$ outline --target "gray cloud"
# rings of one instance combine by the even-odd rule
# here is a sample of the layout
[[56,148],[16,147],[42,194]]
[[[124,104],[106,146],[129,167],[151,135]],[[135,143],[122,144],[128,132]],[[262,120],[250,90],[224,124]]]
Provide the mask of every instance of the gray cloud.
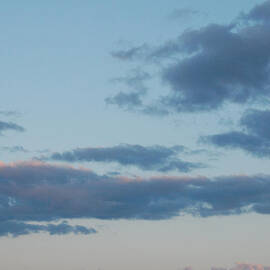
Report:
[[135,90],[140,91],[146,91],[147,88],[145,87],[144,82],[150,79],[151,78],[150,74],[144,71],[142,71],[139,69],[133,69],[127,76],[115,78],[111,80],[111,82],[120,83],[121,83]]
[[28,153],[29,151],[22,146],[10,146],[12,147],[4,146],[6,147],[1,147],[0,149],[4,151],[7,151],[11,153],[15,153],[19,152]]
[[21,235],[25,235],[35,233],[43,232],[47,232],[51,235],[61,235],[73,233],[76,234],[87,234],[96,233],[96,230],[92,228],[85,228],[87,227],[76,225],[78,226],[72,226],[67,223],[68,222],[63,222],[59,224],[51,224],[43,225],[31,224],[23,222],[11,221],[1,221],[0,224],[0,237],[4,236],[8,236],[17,237]]
[[147,50],[148,52],[148,45],[144,44],[139,46],[138,46],[130,48],[131,49],[123,50],[119,50],[111,52],[111,55],[116,58],[120,60],[127,60],[125,61],[135,60],[139,57],[142,57]]
[[[53,224],[49,223],[45,225],[33,224],[28,222],[55,221],[66,218],[64,211],[67,198],[62,197],[61,201],[61,205],[62,210],[58,212],[56,199],[57,189],[61,190],[61,185],[65,186],[68,181],[70,185],[74,180],[79,184],[89,178],[93,181],[97,180],[98,176],[90,171],[78,170],[66,167],[58,167],[37,163],[19,163],[15,165],[6,166],[1,163],[0,166],[0,236],[11,236],[16,237],[22,235],[41,232],[48,232],[50,235],[75,233],[76,234],[85,234],[96,233],[95,229],[82,226],[71,226],[65,221],[59,224]],[[69,205],[74,213],[73,217],[76,217],[75,211],[76,205],[73,206]],[[66,192],[72,192],[71,185]],[[40,200],[35,196],[41,196]]]
[[121,55],[125,55],[125,60],[134,60],[151,62],[157,64],[158,62],[167,63],[161,66],[161,80],[170,88],[170,94],[166,94],[159,99],[158,103],[144,104],[146,109],[148,106],[162,108],[171,112],[189,112],[208,111],[217,109],[228,103],[233,103],[242,104],[257,101],[269,102],[270,93],[269,84],[270,72],[269,68],[270,60],[270,29],[269,25],[270,17],[269,0],[262,4],[255,6],[250,12],[239,17],[237,21],[227,25],[210,24],[197,30],[187,30],[179,36],[159,46],[152,46],[146,45],[123,51],[119,50],[114,56]]
[[234,131],[208,136],[201,138],[202,141],[212,144],[219,147],[223,147],[233,149],[241,149],[249,153],[254,156],[259,157],[270,157],[270,129],[267,124],[270,120],[270,110],[250,110],[245,113],[241,119],[239,124],[242,129],[241,131]]
[[[113,219],[146,219],[155,220],[166,219],[185,214],[189,214],[204,217],[223,215],[238,215],[242,213],[255,212],[263,214],[270,214],[270,175],[242,176],[228,176],[212,178],[202,177],[156,177],[148,179],[141,178],[111,177],[98,175],[86,169],[77,169],[70,167],[63,167],[40,163],[18,163],[11,165],[1,165],[0,170],[0,224],[5,227],[5,222],[19,222],[48,221],[61,219],[84,218]],[[31,230],[47,230],[51,233],[51,229],[34,227]]]
[[155,170],[165,172],[173,170],[177,170],[183,172],[188,172],[197,168],[201,168],[205,167],[201,164],[183,161],[177,156],[184,151],[184,147],[182,146],[165,147],[160,145],[146,147],[139,145],[122,144],[114,147],[98,148],[80,148],[60,153],[53,153],[52,156],[40,158],[44,160],[51,160],[73,162],[116,162],[124,166],[130,165],[135,166],[143,170]]
[[14,130],[15,131],[22,132],[26,130],[22,127],[12,122],[8,122],[0,121],[0,134],[1,136],[2,132],[10,130]]
[[149,80],[151,77],[149,73],[141,71],[141,70],[136,69],[131,71],[131,73],[124,77],[115,78],[111,81],[115,83],[120,83],[125,85],[128,89],[132,89],[132,92],[128,92],[128,93],[120,91],[115,95],[111,97],[106,98],[105,101],[108,104],[112,104],[117,105],[123,109],[132,110],[136,109],[137,110],[143,105],[142,102],[142,98],[147,92],[147,88],[145,85],[145,81]]
[[260,4],[257,5],[246,15],[243,16],[246,17],[246,18],[251,20],[265,22],[270,22],[270,1],[268,0]]
[[251,134],[255,136],[257,136],[267,140],[270,140],[270,127],[266,124],[270,122],[270,110],[250,110],[245,113],[240,122],[241,126],[242,126]]
[[134,92],[128,93],[120,92],[118,93],[112,97],[109,97],[105,99],[105,101],[107,104],[111,104],[116,105],[124,109],[131,110],[137,109],[142,106],[142,94],[144,94],[145,93]]

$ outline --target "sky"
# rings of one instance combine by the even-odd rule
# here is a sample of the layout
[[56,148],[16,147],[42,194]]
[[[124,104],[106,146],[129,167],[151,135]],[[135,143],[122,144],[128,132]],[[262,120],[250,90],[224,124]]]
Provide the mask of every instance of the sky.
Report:
[[0,13],[0,73],[1,100],[0,109],[0,257],[3,269],[41,270],[54,269],[79,270],[95,269],[104,270],[145,269],[170,270],[269,270],[270,180],[270,129],[268,125],[270,118],[270,1],[254,0],[222,1],[206,0],[130,1],[118,0],[106,1],[21,1],[2,2]]

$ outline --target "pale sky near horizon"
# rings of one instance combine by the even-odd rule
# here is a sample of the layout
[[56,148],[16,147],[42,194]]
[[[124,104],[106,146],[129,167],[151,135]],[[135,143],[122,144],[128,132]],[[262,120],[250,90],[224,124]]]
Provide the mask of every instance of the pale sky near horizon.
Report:
[[109,270],[166,269],[178,270],[188,266],[204,270],[214,267],[232,268],[237,262],[270,266],[269,250],[270,200],[270,129],[267,124],[270,119],[269,99],[270,95],[270,1],[256,0],[221,1],[207,0],[89,1],[15,1],[3,2],[0,11],[0,64],[2,101],[0,105],[0,251],[1,267],[6,270],[44,270],[51,269],[80,270],[92,269]]

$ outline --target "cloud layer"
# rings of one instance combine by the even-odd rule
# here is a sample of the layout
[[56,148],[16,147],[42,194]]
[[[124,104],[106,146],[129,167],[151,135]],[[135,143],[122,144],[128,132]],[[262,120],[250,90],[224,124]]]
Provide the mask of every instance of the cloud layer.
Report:
[[116,51],[111,54],[120,60],[141,61],[156,63],[162,62],[160,79],[169,86],[170,93],[160,97],[158,101],[151,104],[145,104],[145,109],[140,111],[147,111],[147,107],[156,107],[156,111],[179,112],[189,112],[208,111],[217,109],[227,103],[233,103],[242,104],[257,101],[269,101],[270,93],[269,85],[270,72],[269,68],[270,60],[270,0],[256,6],[248,14],[240,14],[236,20],[227,25],[211,24],[196,30],[187,30],[179,36],[159,46],[152,47],[146,44],[125,50]]
[[130,165],[135,166],[143,170],[156,170],[161,172],[165,172],[175,170],[182,172],[188,172],[194,169],[203,167],[202,164],[183,161],[178,157],[179,153],[183,152],[185,148],[182,146],[165,147],[160,145],[146,147],[139,145],[122,144],[114,147],[94,148],[79,148],[74,150],[61,153],[54,153],[49,157],[43,157],[43,160],[51,160],[73,162],[108,162],[106,163],[115,162],[124,166]]
[[150,179],[102,176],[85,169],[77,169],[70,167],[55,166],[43,163],[19,163],[9,165],[2,164],[0,168],[0,235],[5,235],[9,232],[14,235],[36,231],[47,231],[51,233],[79,232],[84,233],[91,233],[95,230],[79,227],[67,227],[66,224],[57,227],[48,225],[35,226],[25,224],[29,222],[47,222],[61,219],[84,218],[113,219],[143,219],[154,220],[167,219],[177,216],[187,214],[204,217],[222,215],[238,215],[242,213],[255,212],[265,214],[270,214],[270,176],[266,175],[248,176],[230,176],[214,178],[200,177],[156,177]]

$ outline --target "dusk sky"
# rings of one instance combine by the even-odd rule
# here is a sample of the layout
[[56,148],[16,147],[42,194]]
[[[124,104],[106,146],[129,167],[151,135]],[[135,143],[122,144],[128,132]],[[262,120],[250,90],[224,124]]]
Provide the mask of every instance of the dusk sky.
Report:
[[214,0],[82,1],[23,1],[15,0],[2,3],[0,11],[1,40],[0,45],[0,82],[2,97],[0,108],[0,250],[1,269],[9,270],[63,269],[68,270],[192,270],[270,270],[270,165],[270,1],[253,0],[221,1]]

